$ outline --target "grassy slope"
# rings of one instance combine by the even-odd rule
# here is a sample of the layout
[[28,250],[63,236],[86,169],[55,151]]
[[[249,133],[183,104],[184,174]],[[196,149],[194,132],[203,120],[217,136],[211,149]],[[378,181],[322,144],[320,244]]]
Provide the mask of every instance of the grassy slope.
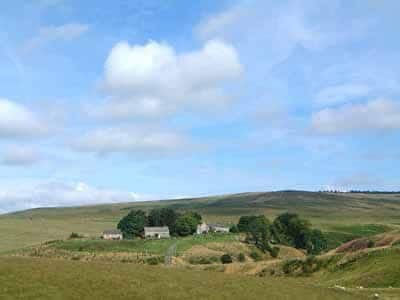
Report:
[[317,226],[336,233],[335,239],[341,240],[352,237],[352,226],[345,230],[345,225],[364,224],[400,224],[400,194],[381,194],[377,195],[369,194],[336,194],[301,192],[278,192],[274,193],[251,193],[192,199],[116,204],[68,208],[53,208],[37,209],[6,215],[0,216],[0,252],[35,244],[54,239],[65,239],[72,231],[97,236],[105,229],[115,227],[119,219],[131,209],[149,209],[162,206],[169,206],[181,210],[196,210],[203,214],[206,221],[214,222],[215,221],[228,223],[236,222],[239,216],[246,214],[264,214],[271,218],[284,211],[296,212],[309,219]]
[[266,299],[293,299],[302,300],[323,299],[327,300],[336,299],[366,299],[365,297],[349,292],[311,286],[300,281],[292,279],[272,279],[266,280],[262,278],[229,275],[205,271],[199,272],[188,270],[172,269],[116,263],[89,263],[42,259],[22,258],[0,258],[0,299],[7,299],[148,299]]

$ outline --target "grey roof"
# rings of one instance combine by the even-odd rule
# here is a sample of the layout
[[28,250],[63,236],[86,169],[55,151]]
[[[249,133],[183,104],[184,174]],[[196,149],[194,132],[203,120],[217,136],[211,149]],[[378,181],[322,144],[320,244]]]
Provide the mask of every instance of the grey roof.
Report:
[[120,230],[116,229],[112,229],[108,230],[104,230],[103,233],[104,234],[121,234],[122,232]]
[[144,227],[145,232],[150,233],[169,233],[169,228],[166,226],[162,227]]
[[219,227],[228,228],[228,227],[222,224],[208,224],[209,227]]

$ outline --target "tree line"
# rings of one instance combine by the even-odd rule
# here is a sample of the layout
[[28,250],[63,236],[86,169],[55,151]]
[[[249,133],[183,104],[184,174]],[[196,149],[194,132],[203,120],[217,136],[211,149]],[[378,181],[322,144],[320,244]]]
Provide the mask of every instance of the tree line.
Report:
[[327,241],[323,234],[319,229],[312,229],[310,221],[300,218],[297,214],[291,213],[283,213],[274,219],[272,223],[263,215],[255,216],[244,216],[240,217],[238,224],[231,227],[231,232],[239,232],[246,233],[246,240],[251,243],[255,244],[260,250],[270,252],[271,256],[276,257],[279,251],[276,247],[272,247],[271,244],[281,244],[291,246],[300,249],[304,249],[310,254],[318,254],[327,249]]
[[151,210],[148,214],[142,210],[132,210],[118,222],[117,228],[123,233],[124,238],[129,239],[137,237],[143,237],[144,233],[144,227],[149,226],[168,226],[171,235],[176,236],[187,236],[195,233],[197,229],[197,225],[201,223],[202,217],[199,213],[193,212],[186,212],[181,214],[170,208],[157,208]]

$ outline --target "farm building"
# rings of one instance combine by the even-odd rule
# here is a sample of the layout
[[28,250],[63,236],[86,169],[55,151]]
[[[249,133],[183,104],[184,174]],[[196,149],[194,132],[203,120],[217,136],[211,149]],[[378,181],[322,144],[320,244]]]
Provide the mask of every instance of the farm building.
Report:
[[162,227],[144,227],[144,232],[145,238],[154,238],[158,239],[163,238],[169,238],[170,236],[169,228],[166,226]]
[[203,224],[199,224],[197,227],[196,233],[199,234],[203,234],[208,233],[210,229],[208,225],[205,223],[201,223]]
[[225,233],[229,233],[229,228],[223,225],[219,224],[209,224],[208,227],[209,225],[209,230],[213,232]]
[[102,238],[106,240],[122,240],[123,238],[122,232],[120,230],[116,229],[111,229],[113,230],[105,230],[102,235]]

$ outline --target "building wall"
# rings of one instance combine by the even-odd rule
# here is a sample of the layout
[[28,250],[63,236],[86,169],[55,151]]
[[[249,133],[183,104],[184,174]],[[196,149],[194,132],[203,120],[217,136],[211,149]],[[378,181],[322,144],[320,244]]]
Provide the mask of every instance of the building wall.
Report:
[[103,237],[103,239],[108,240],[121,240],[123,239],[122,234],[104,234]]

